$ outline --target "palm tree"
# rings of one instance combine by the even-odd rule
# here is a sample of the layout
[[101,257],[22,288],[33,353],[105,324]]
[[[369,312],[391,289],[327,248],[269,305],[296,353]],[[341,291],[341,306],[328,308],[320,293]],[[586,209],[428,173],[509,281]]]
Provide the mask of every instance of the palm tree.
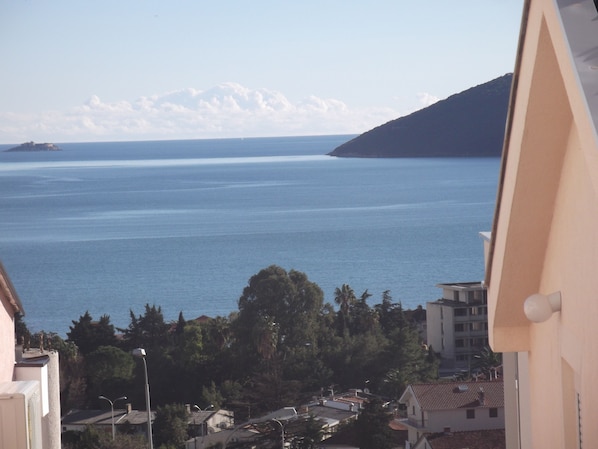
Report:
[[348,327],[349,312],[351,307],[356,301],[356,297],[354,292],[352,288],[347,284],[343,284],[339,289],[338,286],[335,290],[335,302],[339,305],[340,309],[340,318],[341,316],[340,325],[340,330],[342,334],[346,334]]
[[478,369],[485,374],[488,379],[491,380],[496,376],[496,371],[498,367],[502,364],[502,357],[500,353],[493,352],[491,348],[487,346],[485,346],[480,353],[474,356],[474,360],[473,367]]
[[278,340],[278,326],[271,317],[261,317],[259,321],[254,328],[254,339],[258,354],[265,360],[270,360],[276,352]]
[[335,302],[340,306],[340,310],[342,314],[346,317],[348,314],[350,306],[355,303],[356,299],[355,293],[351,287],[347,284],[343,284],[341,288],[336,287],[335,292]]

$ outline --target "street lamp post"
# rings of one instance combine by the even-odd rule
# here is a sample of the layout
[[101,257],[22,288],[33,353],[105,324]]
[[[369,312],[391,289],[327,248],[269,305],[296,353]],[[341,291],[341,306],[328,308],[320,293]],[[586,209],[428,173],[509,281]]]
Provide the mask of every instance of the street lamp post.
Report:
[[[197,404],[193,405],[193,409],[197,411],[198,412],[206,411],[215,407],[211,404],[207,407],[205,409],[201,409]],[[205,433],[207,433],[207,424],[204,429],[204,424],[202,421],[202,429],[201,433],[202,437],[202,441],[203,441],[203,437],[205,437]],[[193,422],[194,432],[197,433],[197,429],[196,416],[194,413]],[[197,434],[195,434],[194,437],[194,447],[197,448]]]
[[102,395],[101,394],[98,398],[102,400],[106,400],[110,403],[111,411],[111,416],[112,438],[113,442],[115,439],[115,431],[114,412],[114,403],[116,403],[116,401],[122,400],[126,400],[127,398],[128,397],[124,396],[111,400],[108,398]]
[[281,448],[284,449],[285,447],[285,439],[284,426],[282,422],[277,419],[273,418],[272,421],[275,422],[280,425],[281,429]]
[[153,449],[152,431],[151,422],[150,389],[149,391],[148,373],[146,359],[146,351],[142,348],[137,348],[132,350],[132,355],[139,358],[143,359],[145,378],[145,394],[147,413],[147,436],[149,445],[149,449]]

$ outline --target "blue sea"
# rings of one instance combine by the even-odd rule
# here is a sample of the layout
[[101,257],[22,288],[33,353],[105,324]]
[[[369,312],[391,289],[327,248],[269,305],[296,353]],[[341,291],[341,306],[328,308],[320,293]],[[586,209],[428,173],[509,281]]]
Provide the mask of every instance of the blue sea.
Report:
[[166,320],[176,320],[181,310],[187,320],[201,315],[226,316],[237,309],[237,301],[250,277],[271,264],[301,271],[322,288],[327,302],[333,303],[335,288],[347,283],[360,295],[366,289],[373,294],[371,305],[380,302],[383,291],[390,290],[394,300],[411,309],[440,297],[436,283],[475,281],[483,279],[483,244],[478,232],[490,230],[496,194],[499,158],[447,159],[363,159],[330,157],[325,155],[353,136],[301,137],[106,143],[63,143],[60,152],[2,152],[11,145],[0,145],[0,257],[26,310],[25,320],[31,331],[44,330],[65,335],[73,321],[89,310],[95,319],[106,313],[118,328],[129,325],[129,311],[142,315],[145,303],[161,305]]

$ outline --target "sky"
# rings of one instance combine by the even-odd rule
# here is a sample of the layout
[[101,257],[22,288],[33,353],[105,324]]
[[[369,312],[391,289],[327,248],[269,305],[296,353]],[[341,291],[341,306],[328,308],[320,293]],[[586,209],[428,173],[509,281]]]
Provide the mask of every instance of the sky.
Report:
[[0,145],[29,141],[48,142],[124,141],[343,134],[358,134],[514,70],[523,0],[303,0],[299,1],[275,0],[158,0],[0,0]]

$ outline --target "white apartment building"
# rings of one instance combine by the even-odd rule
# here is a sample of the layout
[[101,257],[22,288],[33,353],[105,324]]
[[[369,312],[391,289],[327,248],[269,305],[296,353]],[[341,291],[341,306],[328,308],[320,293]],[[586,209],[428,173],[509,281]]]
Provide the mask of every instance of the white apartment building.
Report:
[[427,343],[437,353],[441,355],[440,375],[450,375],[460,371],[471,371],[473,362],[473,357],[481,351],[488,343],[487,297],[485,288],[481,282],[467,282],[463,283],[439,284],[436,286],[442,289],[442,297],[435,301],[427,303]]

